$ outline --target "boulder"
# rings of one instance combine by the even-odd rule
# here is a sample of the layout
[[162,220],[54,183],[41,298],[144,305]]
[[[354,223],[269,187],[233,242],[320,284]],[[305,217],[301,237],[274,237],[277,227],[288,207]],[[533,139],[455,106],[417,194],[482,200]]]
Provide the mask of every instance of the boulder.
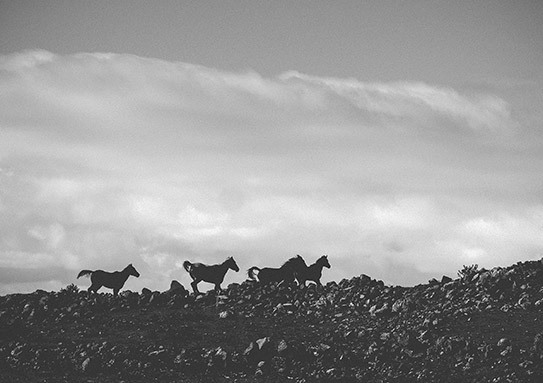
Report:
[[176,280],[172,280],[170,287],[167,293],[171,295],[179,295],[183,297],[185,297],[190,294],[189,293],[181,283]]

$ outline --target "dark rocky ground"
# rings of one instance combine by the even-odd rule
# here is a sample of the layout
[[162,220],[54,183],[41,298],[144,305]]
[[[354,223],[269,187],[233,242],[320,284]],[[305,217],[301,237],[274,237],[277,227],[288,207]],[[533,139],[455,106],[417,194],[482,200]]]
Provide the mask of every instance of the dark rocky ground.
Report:
[[273,382],[277,381],[318,382],[543,382],[543,261],[530,261],[503,268],[488,270],[465,267],[454,281],[447,277],[410,288],[385,285],[364,275],[337,283],[332,282],[323,287],[258,286],[252,282],[231,285],[218,296],[211,292],[200,296],[188,295],[182,286],[163,293],[144,290],[141,294],[126,291],[116,298],[109,294],[89,295],[72,284],[59,292],[37,291],[31,294],[16,294],[0,297],[0,382]]

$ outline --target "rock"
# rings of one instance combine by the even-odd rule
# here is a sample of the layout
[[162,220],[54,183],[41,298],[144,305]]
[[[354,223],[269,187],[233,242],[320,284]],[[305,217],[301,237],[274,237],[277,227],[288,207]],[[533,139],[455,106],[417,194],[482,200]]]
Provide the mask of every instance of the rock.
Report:
[[178,295],[184,297],[188,296],[189,295],[189,291],[185,289],[185,288],[181,283],[176,280],[172,280],[170,287],[167,293],[171,295]]
[[261,361],[268,361],[274,356],[275,352],[273,345],[269,337],[264,337],[250,343],[248,347],[244,350],[243,355],[249,364],[253,364],[257,363]]
[[410,356],[416,356],[425,351],[427,347],[421,342],[417,339],[416,335],[412,332],[408,332],[401,334],[398,338],[398,343],[403,347],[404,351]]
[[327,344],[323,343],[320,343],[317,348],[317,352],[320,354],[323,354],[327,352],[331,349],[331,346]]
[[283,339],[279,341],[277,347],[277,352],[279,355],[283,355],[287,353],[289,349],[287,342]]
[[[194,379],[205,379],[207,374],[217,372],[228,379],[246,381],[260,374],[271,381],[466,381],[487,381],[536,382],[543,374],[543,331],[536,335],[543,308],[543,262],[520,262],[512,267],[477,271],[465,278],[454,280],[444,276],[438,281],[411,287],[387,286],[364,275],[319,287],[303,287],[272,284],[264,287],[252,281],[231,285],[219,295],[214,292],[186,295],[181,284],[172,282],[168,291],[161,293],[143,289],[141,294],[124,291],[115,300],[110,294],[50,293],[14,294],[0,298],[0,369],[19,374],[50,374],[54,371],[82,371],[87,375],[83,380],[150,381],[159,378],[169,382],[185,374],[194,374]],[[253,338],[245,350],[231,340],[237,333],[227,333],[245,323]],[[197,337],[206,337],[200,344]],[[164,344],[160,347],[154,345],[159,341]],[[519,326],[511,324],[518,319]]]
[[208,359],[207,366],[215,370],[218,369],[222,370],[227,367],[228,353],[220,347],[211,350],[206,353],[204,357]]
[[148,353],[148,357],[152,359],[161,359],[166,355],[166,351],[164,348],[160,348],[160,349],[152,351]]
[[173,364],[178,366],[183,365],[185,364],[186,356],[186,350],[184,349],[182,349],[180,353],[179,353],[174,357]]
[[155,306],[160,304],[162,300],[162,296],[160,292],[156,291],[154,292],[152,292],[150,298],[149,296],[148,304],[151,305],[155,305]]
[[370,308],[370,313],[372,316],[381,317],[387,315],[390,311],[389,304],[385,302],[382,306],[377,308],[377,305],[372,306],[371,310]]
[[532,345],[531,350],[530,350],[534,358],[534,359],[543,360],[543,332],[539,332],[534,338],[534,340]]
[[226,310],[219,313],[219,318],[221,319],[225,319],[229,318],[233,316],[233,312],[230,310]]
[[263,354],[263,353],[267,353],[271,351],[272,349],[272,345],[271,341],[269,337],[265,337],[257,340],[256,343],[260,352]]
[[248,346],[243,352],[243,355],[246,360],[248,364],[252,364],[256,362],[258,352],[258,348],[254,342],[251,342]]
[[529,310],[533,305],[531,301],[529,296],[525,295],[524,295],[518,300],[517,305],[520,307],[525,310]]
[[396,300],[392,306],[392,312],[399,313],[408,313],[413,306],[413,303],[411,299],[407,298],[402,298],[404,299],[400,299]]
[[82,362],[81,367],[82,371],[86,373],[90,373],[95,371],[97,367],[97,364],[95,360],[89,357],[88,357]]
[[502,351],[510,347],[511,345],[511,341],[507,338],[502,338],[498,341],[497,345],[498,349],[499,349]]

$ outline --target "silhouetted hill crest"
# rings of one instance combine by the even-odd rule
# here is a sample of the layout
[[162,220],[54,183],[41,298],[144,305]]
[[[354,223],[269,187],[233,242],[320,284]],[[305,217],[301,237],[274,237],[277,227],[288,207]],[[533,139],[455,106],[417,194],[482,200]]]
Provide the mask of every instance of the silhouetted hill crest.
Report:
[[4,371],[3,381],[38,381],[45,377],[69,381],[107,381],[113,379],[136,381],[170,380],[201,381],[204,377],[210,381],[251,381],[256,378],[271,381],[293,379],[312,381],[456,381],[460,382],[539,381],[543,376],[543,262],[539,260],[486,270],[466,265],[456,279],[445,277],[412,287],[389,286],[364,274],[319,288],[278,285],[262,286],[253,281],[230,285],[218,295],[212,291],[199,295],[189,294],[181,284],[173,281],[169,290],[161,292],[144,289],[141,294],[124,290],[116,299],[110,294],[89,294],[72,284],[58,292],[37,291],[30,294],[14,294],[0,297],[0,368]]

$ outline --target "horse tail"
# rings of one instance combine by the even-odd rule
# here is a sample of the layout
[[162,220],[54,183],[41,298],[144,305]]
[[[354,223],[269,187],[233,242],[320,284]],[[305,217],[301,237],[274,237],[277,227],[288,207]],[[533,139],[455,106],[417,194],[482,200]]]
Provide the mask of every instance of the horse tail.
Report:
[[249,278],[253,280],[256,280],[256,276],[255,271],[259,271],[260,273],[260,268],[254,266],[249,269],[248,269],[247,273]]
[[77,278],[79,278],[83,276],[89,276],[94,272],[91,270],[83,270],[78,274]]
[[190,272],[192,268],[192,263],[187,260],[183,262],[183,266],[186,271],[190,273]]

